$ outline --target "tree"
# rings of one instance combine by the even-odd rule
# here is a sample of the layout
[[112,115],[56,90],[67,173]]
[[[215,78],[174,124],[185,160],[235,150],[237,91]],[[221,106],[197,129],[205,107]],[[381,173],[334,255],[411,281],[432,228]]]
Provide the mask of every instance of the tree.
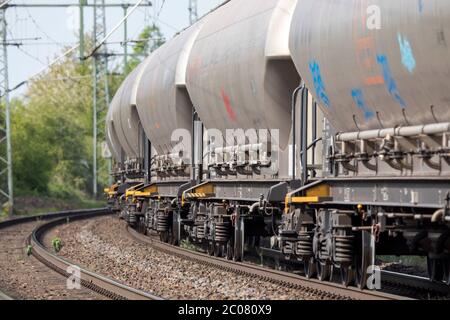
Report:
[[42,194],[48,192],[48,185],[50,178],[52,165],[50,156],[48,153],[49,146],[43,134],[44,128],[41,122],[36,121],[28,112],[27,108],[20,100],[13,100],[11,104],[12,106],[12,140],[14,148],[13,151],[13,162],[14,184],[18,195],[32,192]]
[[[24,98],[12,100],[12,131],[14,179],[17,195],[47,195],[59,197],[70,197],[88,195],[92,190],[92,158],[93,154],[92,145],[92,98],[93,92],[92,63],[86,62],[80,62],[75,52],[52,67],[38,78],[31,82]],[[145,27],[132,51],[136,54],[143,55],[153,51],[165,42],[159,29],[156,25]],[[114,70],[107,76],[112,94],[118,89],[126,74],[116,76],[119,70]],[[99,172],[99,185],[106,185],[108,180],[107,161],[100,158],[98,162]],[[127,74],[141,62],[142,58],[135,56],[126,67]],[[91,37],[86,36],[86,47],[92,47]],[[99,119],[105,119],[107,109],[99,114]],[[105,139],[105,133],[100,129],[99,140]]]
[[87,160],[91,152],[87,146],[86,139],[89,135],[91,101],[92,91],[90,66],[77,62],[76,57],[68,57],[53,67],[38,79],[32,82],[23,101],[17,102],[13,109],[13,138],[14,176],[18,190],[26,193],[30,191],[45,195],[54,190],[60,196],[62,191],[69,189],[86,190],[88,169]]

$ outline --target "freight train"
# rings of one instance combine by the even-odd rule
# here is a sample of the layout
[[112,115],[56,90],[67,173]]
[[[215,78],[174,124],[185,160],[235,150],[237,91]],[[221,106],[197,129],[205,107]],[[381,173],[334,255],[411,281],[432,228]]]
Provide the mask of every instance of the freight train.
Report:
[[212,255],[240,261],[248,254],[256,254],[298,263],[305,275],[329,282],[333,271],[344,285],[365,286],[368,271],[376,255],[414,255],[427,257],[430,280],[450,283],[450,3],[446,0],[341,0],[233,0],[227,1],[173,38],[146,58],[125,80],[112,101],[106,121],[107,140],[115,160],[114,175],[116,183],[105,190],[111,204],[129,224],[143,232],[158,232],[161,240],[177,245],[186,240]]

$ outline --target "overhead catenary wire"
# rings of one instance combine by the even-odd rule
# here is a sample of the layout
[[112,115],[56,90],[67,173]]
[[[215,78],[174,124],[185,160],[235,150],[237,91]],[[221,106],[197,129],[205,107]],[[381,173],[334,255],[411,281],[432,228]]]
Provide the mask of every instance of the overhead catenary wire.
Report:
[[8,3],[12,1],[13,0],[7,0],[3,2],[0,4],[0,9],[7,5]]
[[[74,42],[63,42],[59,43],[51,42],[38,42],[36,43],[22,43],[19,45],[24,46],[52,46],[50,45],[58,46],[62,46],[66,47],[70,45],[74,46]],[[30,39],[33,40],[38,40],[41,38],[36,38],[34,39]],[[21,41],[23,40],[21,39],[20,39]]]
[[[18,84],[11,89],[7,91],[8,93],[16,90],[30,81],[39,76],[48,69],[69,55],[80,47],[80,42],[66,51],[61,55],[53,60],[45,66],[40,70],[34,74]],[[99,49],[129,17],[139,6],[144,0],[138,0],[136,3],[128,12],[113,28],[99,43],[91,52],[90,54],[83,58],[84,61],[90,58],[95,55],[95,54]],[[13,0],[10,0],[5,2],[0,5],[0,9],[7,3]]]
[[57,41],[50,36],[44,31],[31,14],[31,13],[27,7],[25,7],[25,9],[29,18],[30,18],[32,22],[35,26],[47,39],[51,41],[56,45],[63,47],[65,45]]
[[90,54],[82,58],[85,60],[95,55],[95,54],[101,47],[111,36],[129,17],[140,5],[144,0],[138,0],[136,3],[127,13],[120,21],[96,46],[91,52]]
[[27,56],[35,61],[41,63],[39,64],[45,65],[45,62],[40,59],[37,57],[31,54],[25,50],[23,49],[19,46],[17,46],[17,50],[18,50]]
[[[21,45],[22,47],[23,43],[17,43],[16,48],[16,49],[20,51],[27,56],[32,59],[38,62],[43,65],[45,65],[45,62],[31,54],[25,50],[20,47]],[[32,40],[36,40],[31,38],[29,39],[15,39],[14,41]],[[12,31],[8,28],[7,27],[7,32],[9,33],[12,38],[13,36],[13,35]]]
[[87,75],[83,76],[82,75],[78,76],[73,76],[61,77],[49,79],[46,79],[43,81],[48,82],[53,82],[72,80],[71,81],[86,79],[91,78],[91,75]]
[[157,12],[156,19],[159,19],[159,17],[163,9],[165,4],[165,0],[163,0],[161,5],[159,11]]

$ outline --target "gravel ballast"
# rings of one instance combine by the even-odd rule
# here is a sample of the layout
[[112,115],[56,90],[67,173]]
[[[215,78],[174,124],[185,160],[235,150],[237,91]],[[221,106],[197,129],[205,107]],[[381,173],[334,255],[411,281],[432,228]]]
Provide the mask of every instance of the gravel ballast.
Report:
[[104,299],[103,296],[94,293],[87,289],[71,290],[67,289],[67,279],[61,275],[50,269],[32,256],[28,256],[26,252],[26,244],[27,238],[38,224],[35,222],[31,222],[5,228],[0,230],[0,290],[13,299],[38,300],[95,300]]
[[294,289],[284,287],[248,276],[239,275],[203,265],[158,251],[144,244],[134,241],[126,231],[124,222],[114,217],[104,217],[85,221],[79,221],[57,227],[50,232],[45,238],[45,242],[50,248],[52,238],[58,237],[62,240],[63,246],[60,255],[92,271],[115,279],[125,284],[148,292],[167,299],[203,299],[220,300],[237,299],[241,300],[266,299],[286,300],[290,299],[301,300],[316,300],[320,297]]

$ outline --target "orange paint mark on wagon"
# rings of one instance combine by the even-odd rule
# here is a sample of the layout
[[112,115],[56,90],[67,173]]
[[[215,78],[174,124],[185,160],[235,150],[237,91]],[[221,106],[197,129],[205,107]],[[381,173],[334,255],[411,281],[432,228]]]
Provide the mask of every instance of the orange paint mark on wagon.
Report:
[[362,51],[368,48],[373,47],[374,43],[374,41],[372,37],[365,37],[357,39],[357,45],[356,43],[357,49],[358,51]]
[[160,124],[159,123],[155,123],[155,126],[158,130],[160,128]]
[[381,76],[376,76],[374,77],[369,77],[365,79],[366,86],[367,85],[380,85],[384,84],[384,78]]
[[222,99],[227,111],[229,118],[234,122],[238,121],[237,120],[237,117],[232,107],[229,96],[227,95],[223,89],[221,91],[221,95]]
[[376,40],[373,34],[368,29],[366,24],[367,20],[367,14],[366,9],[368,4],[368,0],[362,0],[359,2],[355,2],[354,7],[353,37],[355,44],[355,51],[357,63],[364,75],[363,81],[366,86],[372,86],[383,85],[385,82],[384,77],[380,73],[376,59]]

